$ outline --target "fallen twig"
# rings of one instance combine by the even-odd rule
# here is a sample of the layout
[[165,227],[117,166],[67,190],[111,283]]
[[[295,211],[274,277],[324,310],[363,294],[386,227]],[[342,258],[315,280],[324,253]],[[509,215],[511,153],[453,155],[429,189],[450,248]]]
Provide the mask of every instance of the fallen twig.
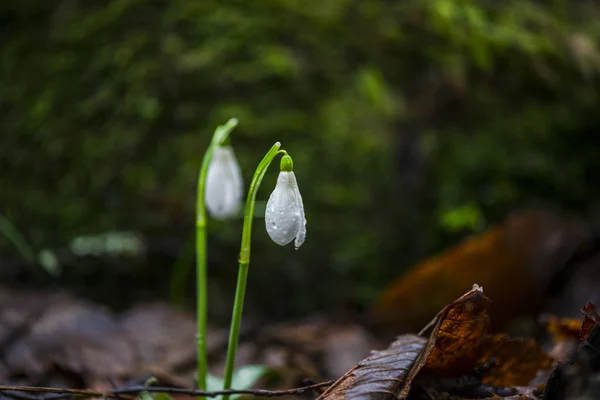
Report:
[[[109,398],[125,400],[133,400],[142,392],[174,394],[193,397],[216,397],[222,395],[228,395],[243,394],[266,397],[272,397],[292,395],[301,395],[318,388],[329,386],[335,381],[327,381],[307,386],[284,390],[269,390],[259,389],[207,391],[191,389],[140,385],[101,391],[86,389],[54,388],[50,387],[15,386],[0,385],[0,391],[6,396],[22,400],[57,400],[70,398],[74,396],[89,398],[92,397]],[[51,395],[37,395],[39,396],[25,395],[21,392],[32,393],[51,393]]]

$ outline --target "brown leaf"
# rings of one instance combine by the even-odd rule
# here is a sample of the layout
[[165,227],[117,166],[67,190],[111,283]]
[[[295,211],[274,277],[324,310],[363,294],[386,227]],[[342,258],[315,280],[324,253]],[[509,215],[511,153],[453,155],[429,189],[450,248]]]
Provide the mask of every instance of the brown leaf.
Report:
[[483,289],[474,284],[473,289],[443,309],[438,318],[438,322],[431,335],[428,342],[434,344],[423,368],[422,374],[439,377],[455,377],[471,372],[476,365],[480,355],[480,347],[489,327],[489,317],[487,312],[489,301],[483,294]]
[[[118,379],[129,375],[132,371],[136,371],[136,354],[128,336],[106,309],[66,295],[51,296],[39,294],[39,303],[45,306],[42,314],[32,322],[30,327],[12,343],[6,351],[5,360],[7,368],[14,374],[24,374],[30,376],[41,376],[47,374],[56,367],[78,375],[84,379],[97,380],[112,378]],[[16,292],[14,298],[19,298]],[[7,308],[3,307],[5,313]]]
[[[30,291],[0,287],[0,376],[0,380],[8,381],[16,376],[48,386],[69,385],[84,383],[87,387],[103,388],[111,382],[119,384],[131,379],[150,374],[160,377],[163,382],[190,376],[188,380],[179,379],[178,384],[189,386],[193,381],[193,369],[194,351],[190,351],[190,343],[194,342],[196,328],[193,316],[156,303],[138,306],[121,316],[115,315],[107,309],[61,291]],[[212,350],[219,337],[212,329],[209,336],[208,349]],[[226,343],[226,333],[221,342]]]
[[[274,348],[283,348],[290,353],[288,358],[292,359],[285,362],[288,367],[301,359],[308,359],[311,369],[316,373],[305,375],[315,379],[322,377],[339,377],[354,366],[359,361],[369,355],[371,349],[381,347],[386,344],[374,339],[365,328],[355,323],[340,319],[320,315],[297,321],[291,321],[269,325],[260,331],[252,341],[257,344],[266,355]],[[265,361],[257,360],[253,363],[265,363]]]
[[394,399],[403,386],[408,385],[407,378],[411,369],[425,345],[425,339],[414,335],[399,336],[385,351],[374,351],[371,356],[362,361],[339,379],[316,400],[333,400],[366,399],[375,400]]
[[592,329],[596,324],[600,324],[600,316],[595,305],[591,303],[589,303],[580,310],[585,316],[581,329],[579,337],[582,341],[586,339]]
[[550,333],[555,344],[574,339],[579,339],[579,337],[582,325],[582,320],[575,318],[560,318],[552,315],[545,318],[544,322],[547,330]]
[[474,285],[472,290],[444,308],[435,319],[435,325],[428,340],[412,335],[401,335],[386,351],[374,352],[372,356],[362,361],[338,380],[318,400],[366,399],[375,400],[395,399],[402,400],[408,396],[412,380],[421,372],[425,375],[440,376],[458,376],[465,372],[471,372],[479,359],[479,348],[483,337],[488,329],[489,321],[487,313],[488,300],[479,286]]
[[[427,341],[412,335],[401,336],[385,351],[375,353],[345,374],[321,396],[319,400],[365,399],[369,400],[406,399],[410,392],[413,381],[416,377],[426,390],[435,389],[459,393],[470,390],[479,382],[502,388],[519,387],[524,388],[543,370],[551,368],[553,361],[533,340],[511,339],[504,334],[488,335],[489,321],[488,310],[490,302],[479,285],[473,285],[473,289],[442,309],[434,320],[434,326]],[[525,388],[529,390],[511,398],[517,399],[533,399],[532,388]],[[493,358],[492,368],[476,368],[488,364]]]
[[[543,400],[539,392],[536,388],[518,388],[517,394],[504,396],[500,395],[494,395],[491,397],[487,397],[483,398],[480,396],[476,397],[472,395],[465,397],[461,396],[459,397],[454,396],[450,396],[446,393],[433,390],[429,389],[427,391],[430,397],[429,398],[433,400],[437,399],[442,400],[452,400],[460,398],[460,400]],[[485,393],[486,396],[492,393]]]
[[538,396],[532,391],[527,391],[527,392],[507,397],[497,397],[499,396],[490,397],[483,399],[477,399],[480,400],[542,400],[542,398]]
[[551,212],[531,211],[516,214],[501,225],[491,227],[483,234],[467,238],[461,243],[421,262],[387,287],[375,302],[370,312],[370,321],[375,328],[396,333],[415,331],[425,324],[442,308],[464,293],[464,288],[475,282],[486,288],[486,296],[492,299],[491,311],[494,327],[500,327],[519,315],[536,312],[543,303],[543,294],[557,272],[563,268],[566,262],[589,238],[588,228],[584,222],[564,218]]
[[[190,350],[190,343],[195,343],[196,325],[193,316],[160,303],[154,302],[137,305],[118,317],[118,324],[132,339],[139,352],[139,362],[145,366],[159,365],[163,368],[170,370],[189,363],[193,363],[195,356],[194,352]],[[227,341],[227,337],[220,332],[213,330],[209,327],[207,349],[210,355]]]
[[494,386],[503,387],[526,386],[532,381],[540,370],[551,368],[554,362],[537,344],[533,339],[510,339],[507,335],[501,334],[486,336],[481,345],[483,352],[478,364],[482,364],[493,358],[497,364],[486,372],[483,382]]

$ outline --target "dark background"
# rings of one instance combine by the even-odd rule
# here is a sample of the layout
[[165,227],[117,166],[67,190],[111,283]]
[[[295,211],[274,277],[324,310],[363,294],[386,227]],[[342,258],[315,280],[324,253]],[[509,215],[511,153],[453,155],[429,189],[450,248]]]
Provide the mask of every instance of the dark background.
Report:
[[[0,5],[0,212],[4,217],[0,239],[0,275],[4,283],[28,286],[66,286],[84,295],[123,309],[136,299],[154,298],[193,304],[194,214],[197,171],[214,128],[234,116],[241,122],[231,136],[247,187],[258,161],[276,140],[294,157],[295,170],[306,209],[308,236],[300,251],[270,242],[261,219],[255,220],[247,308],[250,314],[282,319],[315,312],[366,307],[383,286],[415,262],[503,219],[511,212],[525,208],[557,207],[593,222],[598,220],[600,192],[599,126],[600,8],[594,1],[432,1],[284,0],[260,1],[120,0],[102,1],[17,1]],[[237,270],[241,220],[209,223],[210,296],[212,317],[228,322]],[[275,183],[277,168],[272,166],[258,195],[260,211]],[[125,242],[122,232],[131,232],[139,242]],[[9,226],[16,227],[26,243],[15,246],[19,239]],[[87,249],[74,253],[74,241]]]

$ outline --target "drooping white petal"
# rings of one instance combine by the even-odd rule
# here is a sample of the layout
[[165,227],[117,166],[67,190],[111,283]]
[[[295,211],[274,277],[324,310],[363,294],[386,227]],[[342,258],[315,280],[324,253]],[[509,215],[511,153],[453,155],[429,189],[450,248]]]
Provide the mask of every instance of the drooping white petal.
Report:
[[265,218],[266,230],[273,241],[282,246],[286,245],[296,238],[295,244],[297,249],[303,242],[306,235],[306,223],[302,201],[295,176],[293,172],[282,171],[279,175],[275,189],[270,196],[266,207]]
[[206,207],[210,215],[217,219],[225,219],[236,215],[241,207],[243,192],[243,182],[240,168],[233,150],[232,146],[216,146],[207,173],[205,192],[205,199]]
[[295,249],[297,250],[302,245],[305,240],[306,236],[306,221],[302,197],[300,193],[299,188],[297,184],[295,176],[292,171],[292,178],[294,182],[294,191],[296,195],[296,199],[298,206],[300,217],[299,225],[297,234],[295,240]]

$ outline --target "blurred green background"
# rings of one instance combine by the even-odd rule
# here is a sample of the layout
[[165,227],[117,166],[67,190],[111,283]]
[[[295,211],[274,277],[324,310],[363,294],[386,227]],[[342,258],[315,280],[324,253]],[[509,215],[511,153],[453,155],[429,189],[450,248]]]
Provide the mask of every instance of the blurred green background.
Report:
[[[1,64],[0,101],[0,212],[21,234],[43,266],[62,269],[50,280],[45,270],[27,265],[12,241],[0,237],[0,275],[5,283],[66,285],[83,294],[122,308],[137,298],[183,299],[193,305],[193,237],[196,176],[204,151],[216,126],[235,116],[241,123],[231,136],[247,185],[258,162],[276,140],[291,153],[306,209],[308,237],[299,252],[270,242],[260,218],[255,223],[247,307],[252,315],[286,318],[322,311],[365,307],[382,286],[416,261],[498,221],[517,208],[555,205],[595,220],[600,212],[599,146],[600,110],[600,5],[593,1],[327,0],[213,1],[161,0],[24,0],[0,5]],[[211,312],[227,322],[234,289],[241,227],[241,220],[209,223]],[[132,255],[123,254],[122,237],[113,237],[119,257],[100,250],[74,252],[73,241],[108,232],[134,232]],[[257,197],[264,202],[275,185],[277,166],[272,166]]]

